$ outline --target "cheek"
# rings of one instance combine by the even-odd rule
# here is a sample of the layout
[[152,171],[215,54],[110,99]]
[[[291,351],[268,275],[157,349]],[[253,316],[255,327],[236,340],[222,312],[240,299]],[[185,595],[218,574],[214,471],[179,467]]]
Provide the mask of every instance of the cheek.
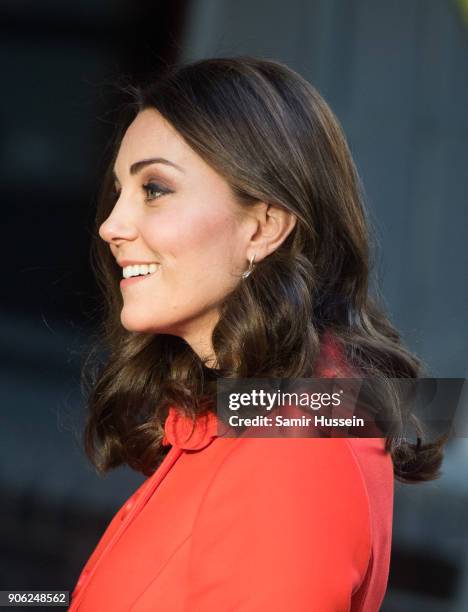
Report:
[[164,269],[163,278],[175,296],[180,292],[187,291],[191,293],[204,291],[210,294],[224,292],[230,289],[236,281],[234,274],[236,257],[237,231],[238,227],[233,216],[223,211],[215,212],[210,213],[199,210],[193,213],[173,214],[172,211],[155,218],[146,225],[145,240],[156,255],[160,256]]
[[146,224],[145,233],[145,240],[150,248],[162,257],[163,263],[167,263],[168,269],[182,261],[187,265],[192,261],[204,260],[208,262],[213,259],[217,260],[218,266],[221,262],[232,259],[232,251],[236,241],[236,226],[233,216],[222,212],[209,214],[201,212],[174,214],[170,212],[152,220]]

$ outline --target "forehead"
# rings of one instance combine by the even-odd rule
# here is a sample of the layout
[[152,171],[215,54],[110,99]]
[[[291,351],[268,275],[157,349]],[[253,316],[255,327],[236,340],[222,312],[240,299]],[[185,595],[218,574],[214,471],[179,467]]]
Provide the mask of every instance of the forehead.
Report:
[[172,125],[165,120],[163,116],[154,109],[146,109],[139,113],[127,129],[121,142],[118,153],[115,166],[117,171],[126,170],[134,162],[147,158],[159,156],[164,157],[182,166],[189,162],[193,162],[197,156],[178,133]]

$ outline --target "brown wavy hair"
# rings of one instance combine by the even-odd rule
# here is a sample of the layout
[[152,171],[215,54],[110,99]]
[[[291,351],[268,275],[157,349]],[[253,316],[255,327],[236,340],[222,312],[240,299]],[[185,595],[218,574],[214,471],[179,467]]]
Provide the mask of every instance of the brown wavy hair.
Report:
[[[124,463],[148,476],[154,471],[168,450],[162,446],[164,421],[172,404],[193,418],[214,406],[216,377],[313,377],[324,330],[329,330],[337,340],[348,363],[364,375],[383,381],[387,392],[387,416],[395,424],[386,434],[386,448],[392,455],[395,477],[406,483],[438,478],[447,436],[422,444],[425,432],[419,419],[400,403],[391,378],[420,378],[425,370],[421,360],[404,347],[400,335],[386,316],[382,298],[370,290],[374,246],[360,180],[339,121],[315,88],[295,72],[279,62],[247,56],[208,59],[172,66],[160,77],[142,85],[126,87],[127,99],[117,126],[110,163],[105,174],[98,203],[91,254],[93,267],[104,298],[97,335],[83,366],[82,379],[89,411],[84,433],[85,451],[101,473]],[[252,273],[224,298],[212,337],[217,367],[211,369],[184,340],[174,335],[128,332],[121,323],[122,296],[118,285],[122,274],[107,244],[98,237],[98,229],[112,211],[113,168],[123,134],[137,113],[147,108],[154,108],[175,128],[193,150],[227,181],[241,206],[247,207],[259,200],[282,206],[297,217],[296,225],[278,249],[256,264]],[[418,435],[414,445],[402,433],[409,422]]]

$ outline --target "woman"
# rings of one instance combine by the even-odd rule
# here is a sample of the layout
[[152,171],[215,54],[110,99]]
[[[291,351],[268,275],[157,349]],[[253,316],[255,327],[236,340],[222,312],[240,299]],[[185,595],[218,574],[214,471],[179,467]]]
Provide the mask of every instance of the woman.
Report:
[[248,57],[203,60],[171,69],[159,81],[131,91],[134,96],[118,132],[97,215],[96,265],[107,306],[103,335],[108,354],[90,381],[89,414],[85,435],[87,453],[101,472],[125,463],[149,477],[115,516],[86,565],[73,592],[72,611],[279,611],[377,611],[385,595],[390,559],[394,476],[407,483],[437,478],[442,458],[442,442],[410,445],[397,429],[377,438],[229,438],[219,435],[214,410],[216,378],[368,376],[388,383],[387,414],[394,423],[412,422],[419,436],[422,431],[417,419],[400,408],[390,378],[418,378],[421,363],[403,347],[398,334],[368,290],[371,267],[367,224],[356,171],[340,125],[316,90],[297,74],[280,63]]

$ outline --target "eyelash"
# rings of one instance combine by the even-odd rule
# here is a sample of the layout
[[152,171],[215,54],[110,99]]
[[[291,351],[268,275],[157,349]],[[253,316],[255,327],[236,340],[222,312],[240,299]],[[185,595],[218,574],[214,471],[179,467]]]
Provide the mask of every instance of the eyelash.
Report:
[[147,195],[150,190],[155,191],[160,193],[160,195],[155,197],[148,197],[144,199],[147,201],[149,201],[157,199],[163,195],[170,193],[172,192],[166,188],[161,187],[158,183],[150,181],[146,184],[143,185],[143,188]]
[[[173,192],[168,189],[163,187],[154,181],[151,181],[141,186],[148,196],[149,191],[158,192],[160,195],[152,197],[145,197],[145,201],[150,201],[158,199],[162,196]],[[121,191],[114,188],[112,191],[112,197],[115,202],[120,196]]]

